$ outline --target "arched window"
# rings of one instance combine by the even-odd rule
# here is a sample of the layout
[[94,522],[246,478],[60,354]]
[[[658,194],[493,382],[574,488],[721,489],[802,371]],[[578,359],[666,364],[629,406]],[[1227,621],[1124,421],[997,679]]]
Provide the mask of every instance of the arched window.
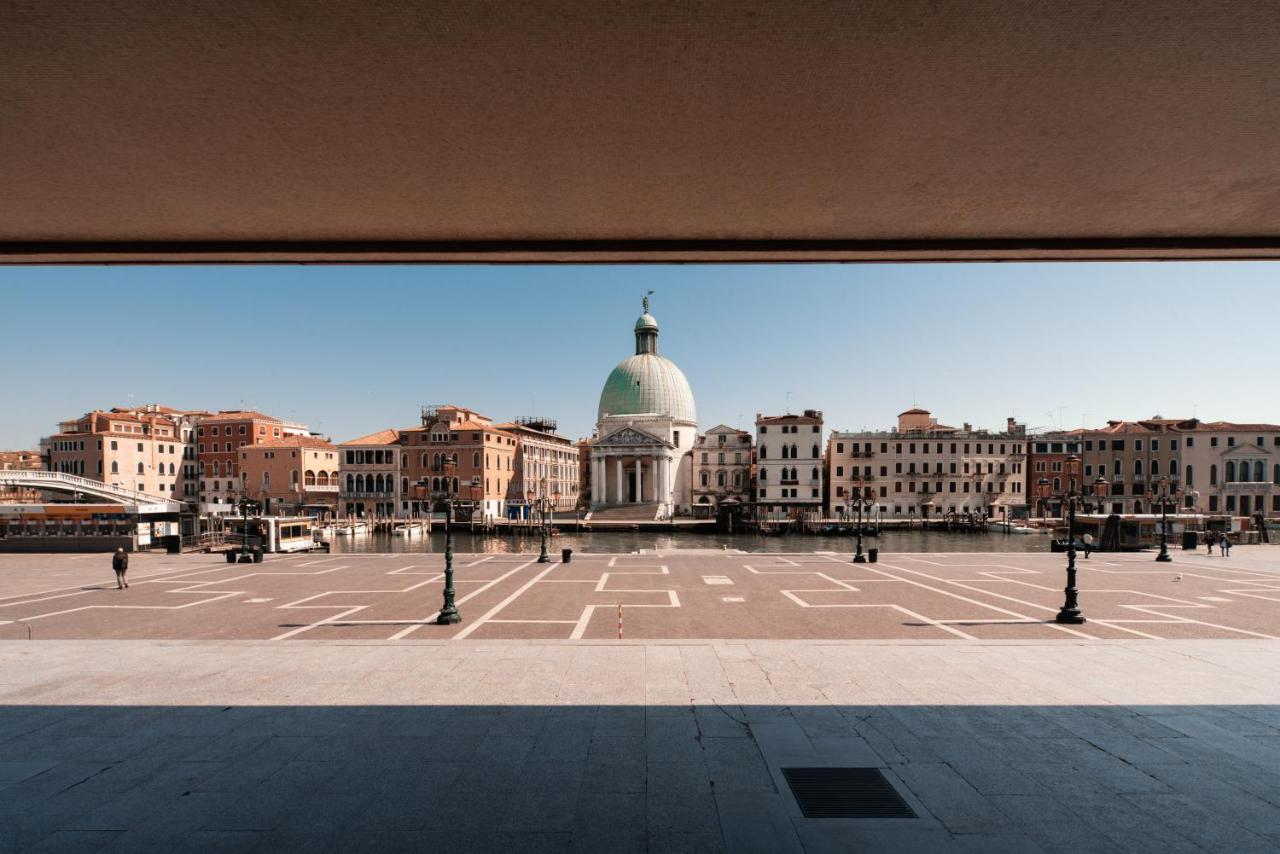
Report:
[[452,484],[452,493],[456,495],[459,491],[459,479],[455,477]]
[[1055,477],[1053,480],[1052,488],[1055,493],[1061,491],[1061,481],[1059,477]]
[[432,489],[434,493],[440,491],[440,478],[436,477],[432,479]]
[[[111,466],[111,474],[119,474],[119,469],[117,461],[112,461]],[[202,462],[200,474],[203,475],[203,464]]]
[[1263,482],[1265,479],[1265,467],[1263,461],[1259,460],[1254,462],[1254,473],[1253,480],[1256,482]]
[[1150,474],[1153,479],[1158,478],[1160,474],[1160,461],[1157,459],[1153,459],[1150,464]]
[[451,461],[455,467],[458,463],[458,452],[453,452],[451,456]]
[[815,481],[819,479],[819,471],[817,467],[813,467],[811,471],[811,479]]
[[1190,487],[1194,486],[1193,471],[1193,466],[1189,464],[1185,468],[1185,486]]
[[408,469],[408,458],[407,454],[401,454],[401,469]]
[[819,455],[819,448],[817,444],[812,445],[812,455],[811,453],[812,458],[817,458]]
[[174,476],[175,472],[175,467],[173,463],[169,463],[169,474]]
[[407,478],[401,478],[401,495],[408,495],[409,491],[409,483]]
[[1227,461],[1225,468],[1225,482],[1230,483],[1236,481],[1236,469],[1234,461]]
[[315,472],[311,470],[307,470],[304,474],[304,484],[308,486],[312,486],[316,485],[316,477]]
[[137,474],[144,474],[144,466],[142,462],[137,463]]
[[298,483],[298,471],[295,469],[290,471],[291,477],[290,479],[292,484],[297,485]]
[[1143,475],[1143,464],[1141,459],[1134,460],[1134,473],[1135,477],[1139,477]]
[[[734,472],[733,484],[736,489],[741,489],[741,472]],[[1280,464],[1277,467],[1277,483],[1280,483]]]
[[423,452],[421,456],[421,467],[425,469],[428,467],[428,456],[427,452]]
[[480,452],[476,451],[477,452],[473,452],[473,468],[480,468]]
[[798,458],[798,450],[797,446],[793,443],[790,447],[791,458],[793,459]]
[[1178,474],[1178,461],[1176,459],[1168,461],[1168,472],[1170,477],[1177,478]]
[[365,482],[363,474],[356,475],[356,486],[355,491],[358,493],[365,493]]
[[1209,481],[1210,486],[1218,484],[1218,468],[1216,464],[1211,464],[1210,468]]
[[1113,459],[1113,473],[1114,477],[1118,478],[1122,476],[1122,464],[1120,458]]

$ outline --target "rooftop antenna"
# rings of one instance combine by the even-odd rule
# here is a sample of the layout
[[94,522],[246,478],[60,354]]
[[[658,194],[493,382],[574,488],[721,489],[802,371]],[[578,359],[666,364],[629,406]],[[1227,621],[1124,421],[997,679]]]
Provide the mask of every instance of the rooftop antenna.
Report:
[[1198,418],[1198,404],[1193,402],[1193,419]]
[[786,406],[785,410],[786,414],[790,414],[790,408],[792,393],[791,391],[786,391]]

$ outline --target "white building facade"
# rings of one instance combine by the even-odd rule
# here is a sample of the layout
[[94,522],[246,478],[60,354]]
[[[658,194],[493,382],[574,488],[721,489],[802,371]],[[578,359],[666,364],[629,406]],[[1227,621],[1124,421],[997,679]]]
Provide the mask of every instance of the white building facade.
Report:
[[823,502],[823,448],[824,424],[822,411],[809,409],[800,414],[769,416],[756,414],[756,499],[758,516],[763,519],[796,519],[821,513]]
[[697,435],[696,411],[692,391],[682,371],[673,363],[658,354],[658,323],[649,313],[647,296],[644,301],[644,313],[635,324],[636,354],[620,363],[607,379],[599,401],[596,439],[591,444],[592,511],[606,515],[609,509],[629,506],[640,518],[665,518],[690,511],[691,450]]

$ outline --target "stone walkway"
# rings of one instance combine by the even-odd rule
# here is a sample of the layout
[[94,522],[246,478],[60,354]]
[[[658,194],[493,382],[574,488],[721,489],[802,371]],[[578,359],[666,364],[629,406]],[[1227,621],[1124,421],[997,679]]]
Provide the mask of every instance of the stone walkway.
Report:
[[[1062,851],[1268,851],[1280,849],[1280,642],[1256,640],[970,642],[746,641],[601,642],[412,640],[399,642],[9,641],[0,646],[0,851],[760,851],[1045,852]],[[916,819],[804,819],[780,772],[784,766],[878,766],[915,810]]]

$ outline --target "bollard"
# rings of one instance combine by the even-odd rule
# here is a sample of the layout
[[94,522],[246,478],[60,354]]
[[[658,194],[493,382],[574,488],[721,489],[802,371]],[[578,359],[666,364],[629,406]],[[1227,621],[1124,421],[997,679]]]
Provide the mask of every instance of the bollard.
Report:
[[623,614],[622,605],[618,604],[618,639],[623,640]]

